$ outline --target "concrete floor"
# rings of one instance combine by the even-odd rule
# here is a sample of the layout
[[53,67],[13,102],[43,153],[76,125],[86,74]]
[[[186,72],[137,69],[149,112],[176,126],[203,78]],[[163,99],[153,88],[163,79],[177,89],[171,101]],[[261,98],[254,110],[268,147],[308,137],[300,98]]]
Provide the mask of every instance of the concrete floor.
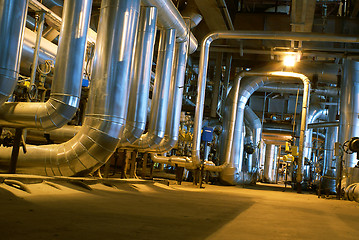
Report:
[[250,188],[217,186],[207,185],[205,189],[199,189],[188,183],[178,186],[173,182],[168,186],[148,181],[125,181],[110,187],[98,183],[91,186],[92,190],[87,190],[69,183],[56,183],[51,186],[44,182],[26,185],[32,193],[28,193],[5,184],[0,184],[0,213],[2,220],[0,227],[0,239],[4,240],[11,239],[83,239],[191,239],[352,239],[359,239],[359,203],[329,199],[319,199],[313,194],[298,194],[289,190],[282,192],[283,188],[266,185],[258,185]]

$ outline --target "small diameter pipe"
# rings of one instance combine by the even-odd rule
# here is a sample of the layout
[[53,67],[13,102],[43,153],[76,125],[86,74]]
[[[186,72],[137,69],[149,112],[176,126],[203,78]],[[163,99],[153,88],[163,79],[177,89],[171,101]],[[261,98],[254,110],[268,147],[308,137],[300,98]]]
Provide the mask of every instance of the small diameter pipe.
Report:
[[308,124],[308,129],[324,128],[331,127],[338,127],[339,125],[339,121],[335,121],[331,122],[324,122],[316,123]]
[[31,74],[30,79],[30,86],[32,86],[35,84],[35,80],[38,62],[38,59],[41,41],[43,30],[44,28],[45,12],[40,12],[39,15],[38,28],[36,34],[36,38],[34,54],[33,58]]
[[198,46],[197,40],[192,33],[179,12],[172,1],[173,0],[141,0],[142,4],[145,6],[155,6],[158,10],[158,21],[160,26],[165,29],[176,29],[176,42],[184,42],[189,41],[189,53],[191,54],[195,52]]

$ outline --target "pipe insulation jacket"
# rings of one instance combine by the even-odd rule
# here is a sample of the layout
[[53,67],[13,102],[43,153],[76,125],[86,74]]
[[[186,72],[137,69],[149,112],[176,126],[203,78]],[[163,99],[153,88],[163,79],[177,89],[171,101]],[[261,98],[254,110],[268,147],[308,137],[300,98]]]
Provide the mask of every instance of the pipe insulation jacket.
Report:
[[55,67],[54,72],[54,79],[52,85],[50,97],[47,102],[39,102],[35,103],[23,102],[6,102],[0,109],[0,126],[9,127],[47,129],[47,130],[61,127],[72,119],[77,110],[80,99],[84,60],[86,48],[86,39],[92,5],[92,0],[76,1],[64,4],[63,18]]
[[189,53],[191,54],[195,52],[198,46],[198,42],[186,24],[183,18],[174,4],[171,0],[142,0],[142,4],[145,6],[152,6],[157,7],[158,13],[158,21],[160,26],[165,29],[176,29],[176,42],[184,42],[189,41]]
[[152,102],[148,126],[148,132],[144,134],[132,144],[125,144],[121,147],[131,148],[143,152],[147,152],[160,143],[164,137],[166,126],[167,114],[171,81],[175,46],[175,29],[163,29],[161,31],[157,63]]
[[[133,53],[135,36],[140,6],[140,0],[103,0],[101,5],[99,31],[97,36],[92,77],[88,106],[84,123],[78,134],[68,142],[61,144],[41,146],[27,146],[27,154],[20,153],[18,163],[18,171],[35,174],[74,176],[85,175],[94,171],[101,167],[115,151],[124,126],[127,112],[128,86],[130,75],[130,69]],[[11,149],[2,148],[0,154],[1,158],[9,159]],[[74,5],[75,1],[66,1],[64,8],[70,7],[66,4]],[[76,1],[85,4],[87,0]]]
[[154,7],[141,7],[139,25],[137,35],[136,45],[134,59],[132,66],[132,73],[129,90],[129,102],[126,125],[125,127],[123,136],[121,140],[120,147],[133,142],[139,138],[140,138],[145,129],[147,118],[147,111],[150,87],[152,63],[156,30],[157,9]]
[[[339,137],[339,141],[342,145],[346,141],[350,140],[353,137],[359,137],[359,118],[358,120],[359,112],[359,61],[351,59],[347,59],[344,64],[344,74],[341,86],[340,113]],[[357,153],[352,154],[344,154],[343,157],[344,164],[344,168],[342,172],[342,176],[347,179],[349,170],[349,168],[354,167],[357,163]],[[340,166],[339,160],[337,163],[337,170]],[[348,181],[346,184],[349,185]]]
[[28,5],[27,1],[23,0],[1,0],[0,3],[0,74],[0,106],[10,97],[17,83],[20,65],[21,51],[23,43],[25,24]]

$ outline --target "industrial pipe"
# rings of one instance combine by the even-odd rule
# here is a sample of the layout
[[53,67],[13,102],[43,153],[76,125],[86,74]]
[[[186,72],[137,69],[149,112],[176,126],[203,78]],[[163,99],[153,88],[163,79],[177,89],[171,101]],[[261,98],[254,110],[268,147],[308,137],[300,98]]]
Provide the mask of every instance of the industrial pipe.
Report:
[[[298,90],[301,95],[303,92],[303,87],[298,85],[295,85],[287,84],[284,86],[277,84],[275,85],[267,85],[262,87],[257,91],[264,92],[282,93],[291,94],[297,94]],[[338,97],[340,92],[340,88],[328,87],[320,87],[312,89],[311,88],[311,93],[313,94],[325,96],[334,97]]]
[[[328,113],[327,109],[323,109],[319,104],[315,103],[312,103],[309,109],[307,120],[307,124],[311,124],[318,120],[319,119],[327,119],[328,117]],[[304,152],[303,154],[305,158],[310,159],[311,159],[312,151],[312,139],[313,129],[309,129],[309,126],[305,133],[306,137],[306,140],[304,146]]]
[[92,5],[92,0],[82,0],[80,1],[69,1],[65,3],[63,13],[63,19],[54,73],[54,79],[52,85],[50,99],[46,102],[40,103],[12,102],[5,103],[0,109],[0,125],[8,127],[28,128],[49,129],[59,128],[71,120],[73,116],[76,112],[79,104],[81,91],[81,86],[86,45],[87,32]]
[[38,63],[38,58],[40,47],[43,32],[45,20],[45,12],[41,12],[39,18],[39,19],[37,22],[36,36],[36,40],[34,50],[34,54],[32,64],[32,66],[30,78],[30,85],[34,85],[35,84],[35,80]]
[[[203,40],[201,45],[201,49],[199,67],[198,85],[196,105],[194,125],[194,131],[192,157],[194,167],[199,167],[201,163],[199,155],[200,145],[200,141],[202,125],[204,105],[205,94],[207,74],[209,55],[209,49],[212,42],[218,39],[234,39],[238,40],[245,39],[278,40],[299,41],[342,42],[359,42],[359,38],[356,36],[345,36],[310,33],[280,32],[264,31],[225,31],[223,32],[216,32],[208,34]],[[303,159],[300,159],[300,174],[298,174],[298,181],[301,182],[302,178],[302,170],[304,162]],[[310,90],[309,81],[305,80],[308,78],[303,78],[303,80],[307,86],[308,90]],[[309,93],[308,91],[308,95],[303,97],[304,101],[308,101]],[[304,140],[304,128],[300,133]],[[303,147],[303,140],[301,140],[300,148]],[[305,118],[306,114],[301,116]],[[306,76],[302,75],[300,76],[304,77]],[[304,125],[306,129],[306,123]]]
[[1,34],[0,43],[0,107],[10,97],[17,83],[19,71],[21,55],[22,44],[24,36],[25,23],[26,19],[28,3],[24,0],[0,0],[0,36]]
[[[140,6],[140,0],[103,0],[101,5],[99,31],[97,36],[93,71],[87,113],[84,123],[80,131],[74,138],[67,142],[59,145],[33,146],[28,146],[26,154],[20,154],[18,163],[20,168],[25,166],[25,172],[36,174],[75,176],[85,175],[96,170],[104,164],[116,149],[125,121],[127,109],[127,100],[128,84],[130,76],[130,68],[133,55],[134,42]],[[9,158],[9,149],[1,149],[1,157]]]
[[156,32],[156,27],[157,9],[154,7],[141,7],[139,25],[137,33],[136,47],[135,51],[134,60],[132,66],[132,75],[130,83],[129,103],[126,124],[120,146],[128,143],[132,143],[140,137],[145,129],[147,118],[147,112],[149,93],[152,64],[154,44]]
[[259,145],[261,140],[262,130],[262,126],[261,121],[259,118],[253,111],[250,107],[246,106],[245,105],[244,113],[244,117],[246,121],[247,121],[253,132],[253,142],[255,149],[255,151],[252,158],[252,162],[250,172],[254,172],[258,171],[259,167],[260,148],[258,148]]
[[[36,37],[36,33],[27,28],[26,27],[24,33],[24,37],[21,55],[20,72],[23,75],[27,76],[31,74],[29,66],[31,63],[33,58],[35,42]],[[57,45],[56,45],[44,38],[42,38],[40,46],[39,56],[38,57],[38,62],[40,63],[44,63],[46,59],[47,60],[51,60],[55,62],[57,50]]]
[[198,42],[190,30],[187,26],[184,20],[172,1],[173,0],[142,0],[142,4],[145,6],[155,6],[158,10],[158,21],[161,27],[165,29],[176,29],[176,34],[177,42],[184,42],[189,41],[189,53],[191,54],[195,52],[198,46]]
[[[341,144],[349,140],[353,137],[359,137],[359,118],[358,120],[359,112],[359,61],[352,59],[347,59],[344,64],[344,74],[341,86],[340,113],[339,140]],[[352,154],[344,154],[343,159],[344,163],[344,168],[342,172],[342,176],[348,179],[348,173],[350,168],[354,167],[357,163],[357,153]],[[337,166],[337,171],[340,167],[340,161],[338,161]],[[348,182],[345,184],[349,185],[351,183]],[[337,177],[340,177],[338,173]]]
[[269,143],[266,145],[265,158],[263,174],[263,181],[265,182],[272,183],[276,183],[276,172],[278,165],[277,167],[278,150],[279,152],[278,146]]
[[308,129],[324,128],[331,127],[338,127],[340,125],[339,121],[331,121],[329,122],[323,122],[308,124]]
[[173,72],[171,81],[169,101],[168,104],[168,109],[166,127],[164,138],[162,140],[159,145],[155,146],[155,152],[167,152],[173,148],[176,144],[178,140],[180,123],[183,93],[186,68],[188,49],[188,45],[186,41],[181,43],[176,43],[175,60],[173,66]]
[[136,148],[136,150],[146,152],[150,150],[161,142],[165,134],[169,96],[172,73],[175,45],[175,29],[165,29],[161,31],[158,55],[157,60],[157,64],[155,80],[150,115],[148,128],[148,132],[144,134],[130,146],[124,145],[125,147]]

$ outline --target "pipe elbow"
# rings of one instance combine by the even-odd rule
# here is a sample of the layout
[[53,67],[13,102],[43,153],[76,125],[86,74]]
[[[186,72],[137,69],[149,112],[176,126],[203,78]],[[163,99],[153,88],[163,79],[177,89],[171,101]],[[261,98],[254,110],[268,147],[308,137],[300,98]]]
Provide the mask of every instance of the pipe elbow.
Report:
[[156,148],[156,152],[163,153],[170,151],[177,143],[178,139],[178,137],[172,137],[165,136],[160,143]]
[[219,34],[216,32],[212,32],[208,34],[207,34],[202,41],[202,46],[205,47],[209,47],[210,44],[215,40],[219,38]]
[[50,130],[62,127],[72,119],[76,112],[79,104],[79,98],[74,96],[60,95],[54,95],[56,96],[51,96],[49,100],[40,106],[36,114],[38,115],[35,118],[37,122],[36,126],[40,126],[40,128],[46,130]]
[[136,140],[140,138],[145,129],[145,126],[146,124],[142,122],[138,122],[132,123],[127,122],[120,142],[120,147],[128,143],[131,144],[135,142]]
[[136,146],[138,146],[138,148],[136,147],[139,152],[146,152],[151,151],[151,149],[159,145],[164,137],[164,132],[160,131],[156,131],[158,132],[150,133],[149,132],[144,135],[135,142]]
[[14,90],[15,86],[16,86],[18,73],[9,69],[6,69],[0,68],[0,106],[7,101],[10,96]]

